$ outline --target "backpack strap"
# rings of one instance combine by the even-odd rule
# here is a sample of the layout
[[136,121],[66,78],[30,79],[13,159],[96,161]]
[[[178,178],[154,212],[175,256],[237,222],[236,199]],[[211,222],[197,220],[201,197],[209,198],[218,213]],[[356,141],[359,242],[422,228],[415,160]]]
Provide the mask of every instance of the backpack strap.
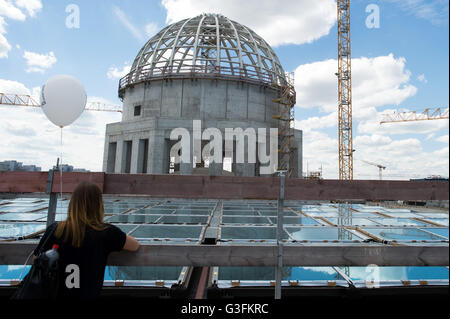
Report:
[[48,227],[47,231],[45,232],[38,245],[34,251],[34,255],[38,256],[39,255],[43,252],[44,248],[47,244],[50,239],[53,235],[57,227],[58,223],[56,222],[54,223]]

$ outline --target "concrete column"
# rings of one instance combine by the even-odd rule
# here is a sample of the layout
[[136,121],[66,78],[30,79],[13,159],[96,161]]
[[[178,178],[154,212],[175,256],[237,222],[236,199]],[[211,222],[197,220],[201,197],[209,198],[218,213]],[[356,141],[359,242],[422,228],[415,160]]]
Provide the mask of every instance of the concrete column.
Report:
[[138,165],[138,156],[139,142],[139,138],[133,138],[132,140],[131,159],[130,172],[131,174],[135,174],[139,171],[137,171]]
[[297,178],[303,178],[303,165],[302,159],[303,155],[302,148],[303,143],[302,142],[302,131],[298,130],[294,130],[294,137],[291,141],[291,147],[292,145],[295,149],[296,148],[292,154],[289,165],[293,168],[292,177]]
[[258,136],[258,160],[260,161],[259,166],[257,171],[257,175],[266,177],[273,176],[277,168],[278,152],[277,144],[278,140],[278,134],[271,134],[271,129],[266,129],[266,133],[264,139],[262,136]]
[[115,173],[122,173],[121,168],[122,170],[122,164],[123,142],[123,138],[121,137],[117,139],[116,159],[115,162],[116,162],[115,169]]
[[190,146],[190,161],[187,163],[183,163],[180,159],[180,174],[183,175],[192,175],[193,173],[193,155],[194,157],[193,150],[193,144],[191,140],[189,144]]
[[115,172],[116,161],[117,143],[118,142],[110,142],[105,149],[106,164],[105,162],[104,165],[104,171],[108,173],[112,173]]
[[168,164],[169,160],[167,154],[167,148],[168,146],[165,139],[164,131],[153,131],[149,139],[149,147],[148,162],[147,169],[149,174],[163,174],[167,173],[166,170],[168,171]]
[[[244,159],[244,163],[236,163],[235,168],[236,166],[236,176],[255,176],[255,163],[249,163],[249,156],[248,139],[244,139],[244,151],[245,155]],[[236,148],[234,154],[236,153],[237,149],[239,149],[241,146],[242,141],[238,139],[236,142]],[[235,155],[232,157],[235,158]],[[256,158],[256,153],[255,156]]]
[[121,144],[123,145],[122,152],[121,163],[120,172],[123,173],[131,173],[131,161],[133,154],[132,140],[130,139],[124,139]]
[[[212,163],[210,158],[209,167],[209,175],[212,176],[222,176],[223,168],[223,161],[224,159],[223,154],[223,150],[220,152],[222,153],[221,156],[222,160],[221,163]],[[208,151],[209,153],[209,150]]]
[[139,139],[138,154],[137,162],[138,160],[137,167],[137,173],[148,173],[148,167],[147,169],[148,161],[148,155],[149,151],[148,146],[149,141],[148,137],[143,139]]
[[[106,133],[105,137],[104,146],[103,162],[102,166],[102,170],[103,172],[107,172],[108,166],[109,147],[109,137]],[[114,160],[115,162],[115,159]]]

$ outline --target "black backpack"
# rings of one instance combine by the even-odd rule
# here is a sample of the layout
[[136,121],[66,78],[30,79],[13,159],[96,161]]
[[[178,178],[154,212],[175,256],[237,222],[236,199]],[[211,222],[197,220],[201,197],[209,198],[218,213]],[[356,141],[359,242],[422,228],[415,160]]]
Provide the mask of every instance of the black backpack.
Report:
[[53,223],[41,240],[43,242],[38,251],[38,256],[36,257],[30,270],[18,286],[16,291],[12,297],[12,299],[20,300],[39,299],[56,299],[58,292],[60,273],[59,261],[57,260],[54,265],[50,266],[48,257],[45,253],[44,248],[56,229],[57,223]]

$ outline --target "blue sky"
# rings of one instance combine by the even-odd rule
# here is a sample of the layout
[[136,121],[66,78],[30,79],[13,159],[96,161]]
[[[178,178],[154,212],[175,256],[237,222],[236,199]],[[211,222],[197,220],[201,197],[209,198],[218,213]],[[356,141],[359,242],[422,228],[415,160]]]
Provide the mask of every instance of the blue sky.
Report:
[[[325,177],[337,178],[337,135],[336,118],[332,113],[338,108],[334,96],[337,85],[335,77],[337,52],[336,10],[333,0],[314,1],[300,0],[285,1],[282,8],[276,0],[247,1],[245,6],[234,0],[225,2],[216,0],[112,1],[101,0],[91,1],[0,0],[0,90],[21,93],[32,93],[54,74],[71,74],[83,83],[91,100],[99,100],[118,105],[117,91],[118,77],[133,61],[139,50],[152,35],[169,23],[203,12],[216,11],[252,28],[272,45],[286,71],[295,71],[297,92],[296,125],[304,131],[304,170],[323,167]],[[383,111],[404,109],[421,111],[428,107],[448,107],[449,66],[448,1],[434,0],[352,0],[352,53],[354,61],[354,105],[356,116],[354,124],[355,156],[355,177],[364,179],[378,178],[377,168],[362,163],[360,159],[378,162],[387,166],[385,174],[393,179],[417,177],[433,174],[448,175],[448,120],[376,126],[377,118]],[[58,137],[51,125],[36,120],[43,117],[38,111],[2,107],[3,116],[0,120],[0,160],[15,159],[31,164],[36,162],[45,169],[51,166],[58,152]],[[104,137],[104,124],[121,120],[119,114],[83,114],[66,135],[66,158],[72,165],[101,171]],[[370,4],[377,4],[380,10],[380,28],[372,29],[366,28],[366,7]],[[66,6],[76,4],[80,11],[80,28],[66,28]],[[83,139],[87,139],[90,146],[89,156],[82,151]],[[270,30],[271,26],[280,25],[279,21],[287,21],[280,30]],[[48,141],[39,149],[33,150],[33,146],[44,140]],[[313,75],[322,73],[324,77],[316,79]],[[27,127],[35,119],[37,124]]]

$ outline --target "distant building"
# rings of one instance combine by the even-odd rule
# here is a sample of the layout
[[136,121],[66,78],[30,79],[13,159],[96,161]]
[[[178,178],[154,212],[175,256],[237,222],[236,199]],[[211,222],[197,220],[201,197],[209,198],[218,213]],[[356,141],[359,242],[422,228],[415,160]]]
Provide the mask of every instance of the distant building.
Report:
[[[71,165],[65,164],[61,164],[63,165],[60,165],[63,172],[88,172],[90,171],[82,168],[75,168]],[[53,166],[53,170],[57,170],[58,168],[55,166]]]
[[22,162],[18,162],[14,160],[9,160],[11,161],[6,161],[0,162],[0,171],[26,171],[28,172],[41,171],[41,167],[39,167],[35,165],[23,165],[23,163]]
[[425,178],[411,179],[409,180],[411,181],[447,181],[447,182],[449,181],[448,177],[443,177],[439,175],[432,175]]

